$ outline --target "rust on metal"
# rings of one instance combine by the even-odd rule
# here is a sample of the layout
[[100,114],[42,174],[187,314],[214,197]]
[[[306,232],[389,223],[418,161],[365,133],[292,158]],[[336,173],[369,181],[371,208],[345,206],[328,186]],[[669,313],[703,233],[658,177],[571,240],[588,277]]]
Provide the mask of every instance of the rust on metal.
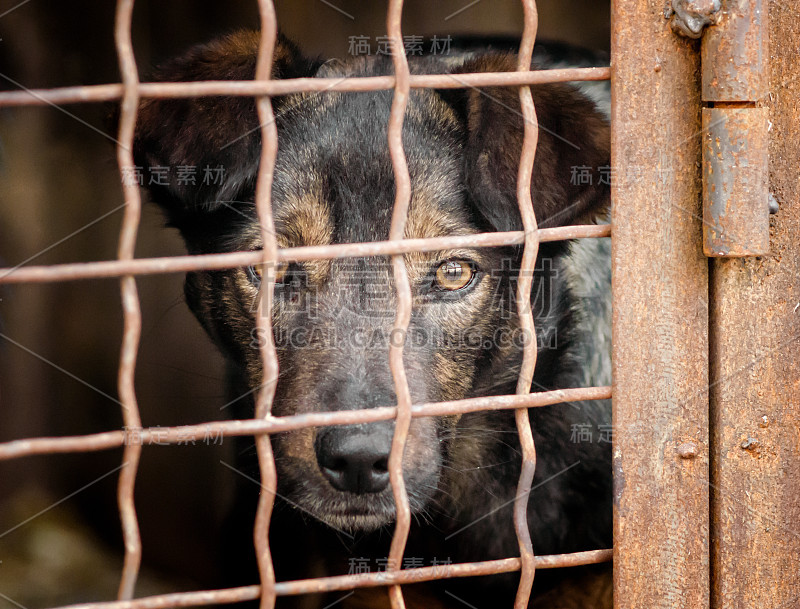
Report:
[[[524,128],[524,134],[517,180],[517,197],[525,236],[516,297],[516,304],[524,340],[523,355],[516,391],[519,396],[530,393],[537,356],[537,345],[534,321],[530,304],[533,272],[539,250],[538,227],[533,207],[531,184],[533,166],[538,139],[538,122],[530,88],[524,85],[519,91]],[[514,503],[514,524],[520,550],[521,564],[520,582],[515,600],[515,609],[523,609],[528,606],[535,574],[536,563],[527,520],[528,500],[536,466],[536,452],[527,408],[520,408],[514,411],[522,455],[521,471]],[[535,0],[523,0],[524,26],[518,59],[517,70],[529,70],[538,24],[538,14]]]
[[[520,569],[520,558],[507,558],[489,561],[425,567],[388,572],[378,572],[311,579],[276,583],[275,588],[277,596],[287,596],[347,590],[355,588],[418,583],[441,579],[487,575],[513,572]],[[85,603],[66,606],[61,609],[157,609],[200,606],[222,603],[234,603],[257,599],[259,594],[259,586],[246,586],[237,588],[168,594],[127,601]],[[535,557],[536,567],[540,569],[565,568],[608,562],[612,557],[612,551],[607,549],[566,554]]]
[[768,92],[767,70],[769,57],[768,40],[767,0],[725,0],[718,23],[707,31],[702,40],[702,93],[704,101],[717,102],[761,101]]
[[[10,268],[0,268],[0,283],[35,283],[116,277],[126,275],[146,275],[203,270],[223,269],[257,264],[263,260],[262,252],[249,252],[211,254],[128,260],[107,261],[40,266],[21,266]],[[297,262],[320,259],[378,256],[466,247],[500,247],[523,244],[525,237],[524,230],[471,235],[341,244],[318,246],[307,246],[279,249],[277,253],[277,260],[281,262]],[[538,230],[538,242],[549,242],[568,239],[610,237],[612,227],[605,225],[565,226]]]
[[[130,433],[115,431],[79,436],[22,439],[0,443],[0,461],[34,455],[103,450],[121,447],[127,442],[151,445],[165,445],[193,441],[201,441],[210,437],[231,437],[268,433],[272,434],[310,427],[357,424],[394,419],[396,415],[396,407],[387,406],[355,411],[337,411],[247,420],[218,421],[186,426],[144,428]],[[489,396],[450,401],[412,405],[411,418],[454,415],[480,411],[539,407],[581,401],[611,399],[611,387],[592,387],[548,391],[522,395]]]
[[[397,297],[397,309],[392,331],[392,336],[402,336],[403,340],[391,341],[389,349],[389,364],[397,398],[396,418],[388,465],[390,480],[395,507],[395,527],[391,542],[387,569],[390,573],[400,570],[410,527],[410,508],[403,475],[403,460],[411,418],[411,398],[403,358],[405,339],[411,316],[412,297],[404,256],[397,254],[392,256],[393,272]],[[395,78],[395,85],[388,126],[388,144],[395,184],[395,197],[389,234],[389,240],[400,241],[404,236],[411,196],[411,183],[402,141],[403,122],[410,92],[409,79],[410,74],[401,29],[403,0],[390,0],[387,12],[387,32],[390,42]],[[392,609],[404,609],[405,605],[400,584],[390,586],[389,596]]]
[[703,237],[704,251],[707,256],[761,256],[769,251],[768,130],[769,117],[767,108],[715,108],[703,108],[702,120],[703,134]]
[[[614,599],[617,609],[671,609],[678,607],[709,608],[709,517],[707,463],[704,459],[681,459],[673,448],[691,437],[707,453],[708,413],[707,261],[700,246],[701,188],[701,106],[696,45],[664,28],[661,3],[650,0],[616,0],[612,15],[612,167],[616,168],[612,189],[613,356]],[[653,59],[658,58],[662,70],[653,70]]]
[[[277,473],[270,435],[260,433],[255,438],[261,485],[255,518],[253,536],[260,582],[260,609],[272,609],[276,603],[275,584],[275,575],[269,540],[269,527],[275,499],[274,491],[277,487]],[[261,96],[256,99],[257,112],[261,130],[261,153],[256,185],[255,200],[262,241],[261,261],[265,268],[272,269],[277,258],[277,244],[272,213],[272,185],[278,146],[277,131],[270,96]],[[261,384],[255,400],[255,419],[266,419],[271,413],[278,377],[278,361],[272,328],[272,305],[274,293],[274,273],[267,272],[261,288],[256,317],[256,326],[263,340],[258,341],[262,365]],[[255,81],[269,81],[271,75],[274,49],[277,38],[277,21],[272,0],[258,0],[261,30],[255,76]]]
[[[117,143],[117,159],[121,177],[127,167],[133,166],[132,150],[139,99],[137,88],[139,80],[131,39],[131,27],[133,0],[118,0],[116,10],[114,38],[124,90],[121,103],[119,132]],[[123,461],[118,483],[117,499],[121,522],[124,547],[124,560],[118,594],[120,601],[133,598],[142,555],[142,546],[134,500],[134,488],[142,447],[134,444],[126,444],[123,453]],[[141,429],[141,421],[135,391],[135,368],[141,331],[141,313],[135,277],[127,275],[120,278],[123,315],[123,334],[118,375],[118,390],[124,424],[128,430]],[[123,184],[125,207],[118,248],[118,259],[133,260],[141,209],[141,194],[136,184]]]
[[[179,83],[142,83],[138,85],[139,97],[178,98],[201,96],[272,96],[306,92],[349,92],[386,90],[395,88],[395,76],[379,76],[351,78],[302,78],[265,81],[207,81]],[[609,80],[610,76],[610,67],[592,67],[588,68],[564,68],[543,70],[500,73],[467,73],[456,76],[444,74],[426,75],[410,75],[409,82],[410,88],[457,88],[530,85],[557,82]],[[15,106],[41,106],[45,105],[113,101],[122,98],[124,86],[120,84],[105,84],[51,89],[36,89],[0,92],[0,107]]]
[[800,537],[796,523],[800,522],[800,310],[800,249],[797,244],[800,233],[800,186],[797,160],[800,156],[800,82],[797,57],[800,28],[798,0],[769,3],[770,61],[763,67],[770,94],[765,99],[771,123],[769,147],[769,188],[783,204],[772,219],[771,252],[762,258],[716,259],[712,261],[711,311],[712,365],[711,370],[712,462],[711,475],[712,513],[712,606],[716,609],[736,609],[740,607],[798,607],[800,588]]
[[694,39],[700,38],[707,27],[716,23],[721,7],[721,0],[672,0],[671,4],[665,12],[665,16],[671,19],[670,25],[675,33]]
[[697,457],[699,450],[698,445],[694,442],[689,441],[683,443],[678,446],[677,451],[678,455],[683,459],[693,459]]
[[763,0],[731,0],[725,3],[718,24],[704,36],[702,44],[702,98],[716,106],[703,109],[704,142],[703,147],[703,233],[706,256],[717,257],[762,256],[769,252],[769,224],[770,202],[767,182],[769,117],[767,108],[755,106],[764,99],[767,89],[768,33],[767,3]]

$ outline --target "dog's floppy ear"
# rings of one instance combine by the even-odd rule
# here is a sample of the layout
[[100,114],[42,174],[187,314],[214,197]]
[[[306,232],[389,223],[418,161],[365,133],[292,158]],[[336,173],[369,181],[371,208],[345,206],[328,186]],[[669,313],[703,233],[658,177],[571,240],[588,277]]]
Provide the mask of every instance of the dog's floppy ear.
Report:
[[[194,212],[212,212],[226,203],[240,198],[247,189],[253,189],[259,160],[261,137],[254,98],[229,96],[168,99],[149,98],[141,101],[134,144],[134,158],[142,183],[150,190],[152,199],[164,208],[172,224],[179,226]],[[250,80],[254,78],[260,34],[255,31],[241,31],[191,49],[182,55],[160,66],[154,76],[154,81]],[[292,78],[312,75],[317,67],[313,61],[303,58],[293,43],[279,35],[274,54],[272,78]],[[280,113],[280,98],[273,98],[276,115]]]
[[[560,84],[531,86],[539,127],[539,135],[532,177],[532,193],[535,213],[540,227],[566,225],[580,221],[605,207],[609,199],[610,132],[607,120],[591,101],[571,86]],[[518,90],[515,86],[496,88],[439,90],[440,94],[453,108],[465,125],[467,137],[465,149],[467,187],[478,210],[497,231],[520,230],[522,226],[516,194],[518,169],[523,138],[523,125]],[[455,73],[514,71],[516,65],[516,56],[495,53],[474,57],[458,68]]]

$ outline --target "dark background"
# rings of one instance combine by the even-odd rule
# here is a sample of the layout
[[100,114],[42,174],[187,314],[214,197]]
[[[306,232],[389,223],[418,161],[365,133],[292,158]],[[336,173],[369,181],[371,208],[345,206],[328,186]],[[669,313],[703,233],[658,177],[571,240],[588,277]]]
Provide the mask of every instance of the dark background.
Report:
[[[113,139],[105,124],[111,105],[87,104],[61,107],[19,107],[0,110],[0,266],[100,260],[115,258],[122,203]],[[88,434],[122,427],[119,405],[115,403],[118,354],[122,329],[118,283],[115,279],[54,284],[0,286],[0,441],[44,435]],[[0,462],[0,607],[29,607],[114,598],[122,559],[113,470],[121,463],[121,450],[86,454],[46,456]],[[236,474],[219,463],[231,460],[231,444],[145,448],[135,494],[144,544],[145,567],[138,594],[201,588],[213,578],[214,535]],[[144,426],[185,424],[225,418],[222,361],[183,303],[181,275],[143,277],[137,281],[143,308],[143,329],[137,372],[137,390]],[[114,2],[60,2],[3,0],[0,4],[0,91],[119,82],[113,39]],[[139,1],[135,6],[133,37],[137,61],[145,79],[148,67],[198,42],[238,28],[258,26],[256,1]],[[346,56],[351,35],[375,37],[385,34],[385,3],[350,0],[332,0],[343,14],[322,1],[277,0],[280,28],[310,55]],[[483,0],[458,13],[469,0],[406,1],[403,32],[426,37],[463,34],[520,35],[522,10],[515,0]],[[593,0],[541,0],[539,36],[608,50],[609,4]],[[137,257],[184,254],[175,232],[165,229],[158,211],[146,205],[139,232]]]

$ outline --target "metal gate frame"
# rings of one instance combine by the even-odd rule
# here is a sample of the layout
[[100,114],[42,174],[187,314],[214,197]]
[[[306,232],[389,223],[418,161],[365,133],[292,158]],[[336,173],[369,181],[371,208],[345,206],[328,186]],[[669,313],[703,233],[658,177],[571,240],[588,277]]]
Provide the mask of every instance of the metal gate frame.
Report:
[[612,166],[617,169],[612,192],[613,361],[614,479],[614,551],[615,605],[621,608],[705,608],[709,601],[708,378],[708,261],[701,248],[700,118],[699,57],[695,43],[674,34],[663,17],[663,4],[649,0],[616,0],[612,14]]
[[[615,607],[624,608],[736,609],[755,606],[785,609],[800,607],[800,329],[800,191],[797,186],[800,163],[800,65],[797,60],[797,41],[800,36],[800,1],[722,0],[718,21],[699,42],[676,36],[665,23],[664,7],[671,4],[645,0],[614,0],[612,15],[612,162],[617,178],[613,187],[614,415],[615,534],[614,539]],[[771,220],[766,216],[769,193],[756,187],[736,193],[726,211],[762,214],[759,221],[770,222],[771,253],[758,257],[706,259],[701,238],[710,221],[703,218],[701,168],[704,107],[768,111],[767,133],[740,134],[738,142],[757,149],[763,137],[769,148],[769,189],[780,208]],[[755,96],[713,97],[707,91],[725,71],[733,75],[732,89],[760,80],[767,88]],[[751,161],[762,164],[766,148],[726,169],[734,182]],[[737,30],[732,19],[750,11],[751,22]],[[723,45],[739,49],[728,59],[715,57]],[[712,2],[673,2],[694,7],[712,7]],[[742,32],[760,30],[761,39]]]

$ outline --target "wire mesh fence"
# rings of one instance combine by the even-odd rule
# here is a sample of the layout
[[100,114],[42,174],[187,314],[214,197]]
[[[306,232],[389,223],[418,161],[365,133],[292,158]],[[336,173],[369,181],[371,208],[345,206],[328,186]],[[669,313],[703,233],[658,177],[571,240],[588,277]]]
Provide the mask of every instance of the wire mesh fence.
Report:
[[[386,19],[394,70],[393,76],[272,80],[270,76],[278,28],[272,1],[260,0],[261,38],[254,82],[140,83],[131,40],[132,0],[117,0],[115,38],[122,84],[0,93],[0,107],[119,100],[121,105],[117,157],[126,202],[117,260],[86,263],[0,269],[0,283],[31,283],[119,277],[121,289],[124,326],[117,385],[125,428],[86,436],[21,439],[0,444],[0,459],[124,447],[118,486],[118,504],[126,550],[117,601],[85,605],[112,609],[192,606],[260,599],[262,608],[271,607],[279,596],[387,585],[393,609],[405,606],[401,585],[438,579],[520,571],[516,607],[527,607],[536,569],[576,566],[611,560],[611,549],[536,557],[527,522],[527,506],[537,458],[527,409],[571,401],[610,399],[610,387],[579,388],[530,393],[537,353],[533,315],[530,308],[532,276],[540,242],[610,236],[610,226],[574,226],[538,229],[531,198],[531,179],[539,129],[529,85],[568,81],[609,79],[610,68],[583,68],[534,71],[530,69],[538,21],[535,1],[523,0],[525,19],[516,72],[503,73],[411,75],[405,54],[401,26],[402,0],[390,0]],[[470,247],[524,246],[515,300],[525,341],[516,395],[483,397],[413,405],[403,362],[403,341],[392,343],[387,354],[398,403],[362,410],[275,416],[271,414],[278,376],[278,361],[271,324],[274,277],[267,277],[261,288],[257,317],[264,380],[257,395],[254,419],[174,427],[143,428],[139,414],[134,379],[141,324],[135,275],[230,268],[259,264],[351,257],[390,256],[397,295],[397,307],[392,331],[404,337],[411,317],[412,297],[403,254],[470,245]],[[133,600],[142,551],[133,491],[143,445],[178,444],[209,435],[255,437],[263,489],[276,488],[277,475],[270,434],[303,428],[373,422],[393,419],[395,428],[389,460],[389,476],[396,509],[396,522],[386,571],[285,582],[276,582],[268,537],[274,494],[261,492],[254,525],[254,541],[260,577],[260,584],[230,589],[180,593]],[[141,211],[139,184],[124,177],[134,163],[132,151],[139,103],[145,97],[184,97],[217,95],[255,96],[262,144],[255,199],[263,247],[260,251],[135,260],[134,250]],[[272,212],[272,181],[279,141],[270,96],[301,92],[393,90],[387,143],[397,191],[387,241],[279,248],[275,236]],[[401,137],[407,101],[412,88],[466,88],[489,86],[518,87],[525,130],[516,189],[524,230],[422,239],[404,239],[411,194],[411,183]],[[520,557],[482,562],[401,569],[411,518],[403,474],[402,459],[412,418],[513,408],[522,452],[522,468],[514,503],[514,521]]]

